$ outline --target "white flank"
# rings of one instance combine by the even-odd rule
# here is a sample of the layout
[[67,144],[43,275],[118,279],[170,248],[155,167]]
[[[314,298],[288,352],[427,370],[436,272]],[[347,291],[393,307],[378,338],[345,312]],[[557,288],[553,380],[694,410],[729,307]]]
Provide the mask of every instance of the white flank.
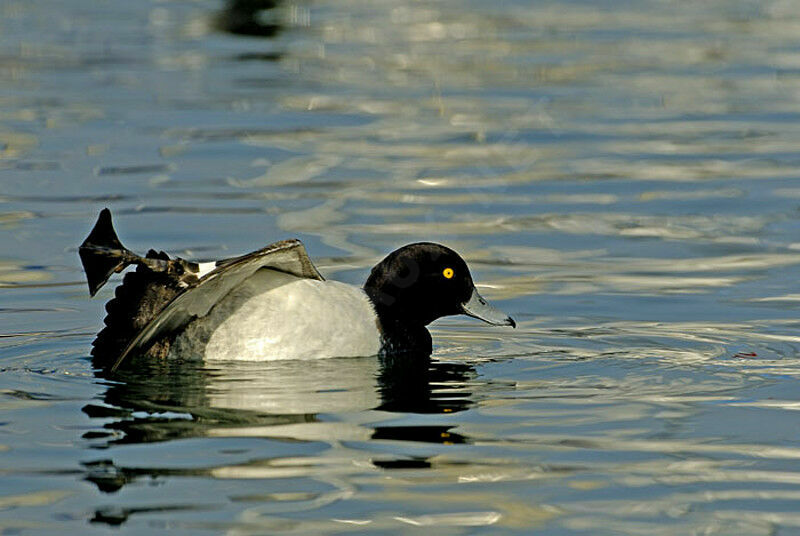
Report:
[[370,301],[362,289],[339,282],[304,279],[271,270],[261,269],[217,304],[206,317],[193,321],[176,340],[173,353],[183,357],[202,357],[208,361],[231,360],[264,361],[269,360],[367,356],[378,354],[381,344],[376,315]]

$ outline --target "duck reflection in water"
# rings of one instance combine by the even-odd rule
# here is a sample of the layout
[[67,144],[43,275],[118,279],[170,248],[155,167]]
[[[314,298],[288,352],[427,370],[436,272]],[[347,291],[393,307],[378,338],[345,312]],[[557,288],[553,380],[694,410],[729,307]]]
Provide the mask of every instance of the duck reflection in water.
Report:
[[[88,416],[106,421],[101,428],[83,434],[91,449],[106,450],[118,445],[160,442],[199,437],[255,437],[312,443],[365,442],[383,440],[446,444],[467,442],[468,438],[452,432],[452,425],[388,426],[380,423],[394,419],[381,417],[384,412],[403,413],[450,414],[468,409],[473,403],[468,386],[477,375],[474,367],[465,363],[432,360],[427,354],[388,358],[370,357],[308,361],[232,362],[215,368],[201,362],[141,362],[116,372],[100,403],[89,404],[82,409]],[[105,493],[114,493],[137,480],[187,476],[214,476],[218,470],[246,471],[269,463],[273,456],[262,456],[223,468],[217,467],[185,468],[120,466],[108,455],[84,461],[85,478]],[[373,465],[386,469],[431,466],[425,457],[372,460]],[[118,525],[138,511],[112,508],[97,510],[93,521]]]
[[[320,423],[317,417],[320,413],[352,416],[372,410],[403,413],[452,413],[465,410],[473,404],[467,385],[476,375],[475,369],[466,363],[431,360],[428,355],[328,359],[312,361],[232,362],[217,367],[199,362],[143,362],[116,372],[103,397],[103,404],[88,404],[83,411],[92,418],[112,419],[100,429],[85,434],[93,448],[106,448],[114,444],[145,443],[192,437],[246,435],[316,440],[330,438],[311,429],[291,428],[291,424]],[[337,428],[341,439],[369,437],[357,418],[347,423],[338,423]]]

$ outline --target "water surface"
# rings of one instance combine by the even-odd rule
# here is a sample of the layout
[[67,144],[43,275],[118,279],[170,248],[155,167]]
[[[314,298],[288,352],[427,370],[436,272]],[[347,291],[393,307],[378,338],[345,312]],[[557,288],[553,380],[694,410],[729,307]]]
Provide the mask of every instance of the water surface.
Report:
[[[151,533],[428,534],[796,534],[800,529],[798,421],[800,232],[800,113],[800,11],[793,1],[625,2],[292,2],[248,1],[56,2],[4,2],[0,18],[0,533]],[[448,244],[466,256],[482,293],[517,319],[517,330],[487,327],[465,317],[434,323],[434,358],[399,363],[367,358],[306,363],[153,365],[112,381],[96,376],[87,355],[113,288],[89,300],[75,250],[104,206],[112,208],[122,241],[139,252],[151,247],[196,260],[236,255],[283,238],[300,237],[326,276],[358,285],[379,258],[404,243],[428,239]]]

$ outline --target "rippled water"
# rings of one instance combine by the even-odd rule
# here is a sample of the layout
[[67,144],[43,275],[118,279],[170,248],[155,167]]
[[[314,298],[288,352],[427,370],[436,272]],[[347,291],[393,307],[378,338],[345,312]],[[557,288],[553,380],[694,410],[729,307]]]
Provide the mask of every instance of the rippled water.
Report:
[[[116,526],[125,533],[369,534],[797,534],[800,530],[799,414],[800,188],[800,5],[790,0],[681,2],[402,2],[358,1],[272,2],[268,0],[103,2],[49,1],[0,3],[0,532],[90,534]],[[359,284],[377,259],[401,244],[423,239],[445,242],[467,257],[483,294],[518,319],[518,330],[492,328],[463,317],[436,322],[432,362],[384,363],[376,358],[201,367],[185,364],[138,371],[112,381],[96,377],[87,356],[112,288],[89,300],[75,250],[103,206],[113,209],[123,242],[140,252],[152,247],[196,259],[232,256],[286,237],[300,237],[327,276]]]

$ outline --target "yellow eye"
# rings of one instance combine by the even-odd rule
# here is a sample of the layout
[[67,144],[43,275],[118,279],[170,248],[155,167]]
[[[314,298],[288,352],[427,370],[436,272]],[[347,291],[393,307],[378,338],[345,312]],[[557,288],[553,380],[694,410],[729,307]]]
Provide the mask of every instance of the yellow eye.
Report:
[[449,279],[453,278],[454,274],[454,273],[453,269],[448,267],[443,270],[443,276],[448,279]]

